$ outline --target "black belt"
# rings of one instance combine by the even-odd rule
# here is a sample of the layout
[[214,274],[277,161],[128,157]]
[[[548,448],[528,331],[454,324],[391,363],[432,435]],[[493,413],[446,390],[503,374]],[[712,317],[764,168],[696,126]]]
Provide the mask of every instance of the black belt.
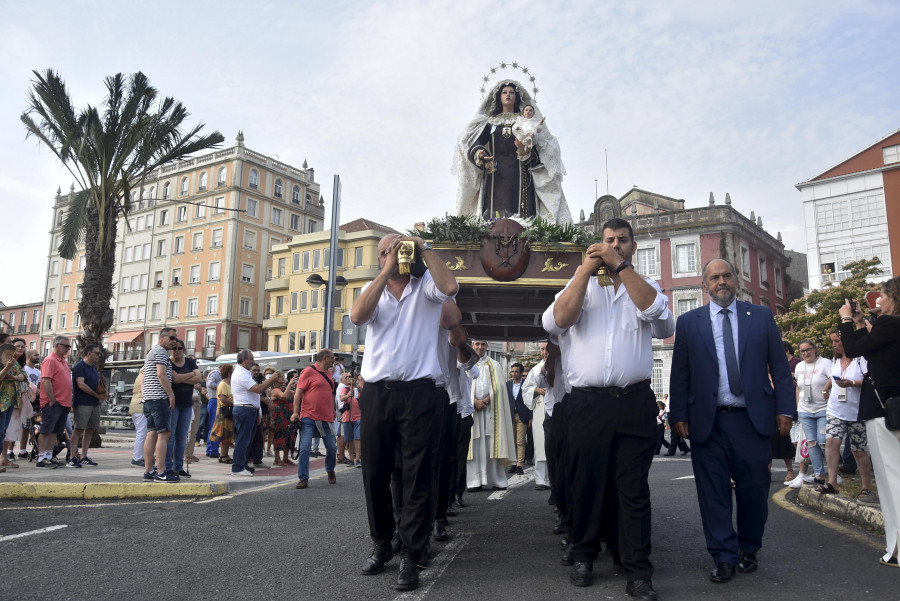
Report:
[[374,382],[366,382],[366,385],[371,385],[391,390],[404,390],[421,387],[430,386],[434,387],[434,380],[427,378],[421,378],[409,381],[395,380],[385,380]]
[[618,397],[626,395],[644,389],[650,388],[651,380],[648,379],[643,381],[623,387],[595,387],[591,386],[581,387],[572,387],[576,390],[593,394],[601,394],[609,396]]
[[729,413],[746,412],[747,408],[744,406],[736,406],[722,405],[718,405],[715,410],[719,413]]

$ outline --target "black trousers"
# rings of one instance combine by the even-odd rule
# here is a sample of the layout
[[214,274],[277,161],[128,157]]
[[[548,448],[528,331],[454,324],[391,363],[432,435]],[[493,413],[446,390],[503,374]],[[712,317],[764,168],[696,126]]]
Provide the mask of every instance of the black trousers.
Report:
[[571,494],[569,502],[573,528],[573,552],[577,561],[594,560],[601,547],[601,542],[605,540],[618,547],[627,580],[651,579],[653,570],[649,557],[651,550],[651,508],[648,475],[657,443],[656,417],[658,410],[654,394],[649,386],[618,397],[574,388],[567,401],[569,418],[568,428],[569,462],[567,471]]
[[398,452],[401,461],[402,507],[397,525],[402,546],[402,555],[417,561],[428,540],[434,509],[434,471],[443,410],[442,399],[437,393],[433,382],[419,382],[405,388],[402,384],[389,388],[381,382],[367,382],[359,399],[361,414],[361,450],[365,460],[362,473],[371,538],[376,545],[384,547],[389,545],[395,529],[391,492],[391,476],[395,466],[395,456]]
[[460,419],[457,453],[457,464],[456,493],[460,499],[466,490],[467,472],[467,461],[468,451],[471,439],[471,432],[474,422],[474,417],[471,415]]
[[666,428],[665,423],[661,423],[657,425],[658,437],[658,444],[656,452],[658,454],[663,446],[668,449],[670,447],[670,443],[665,440],[665,434]]
[[559,511],[560,524],[564,526],[570,535],[572,531],[572,523],[568,500],[570,496],[570,484],[567,471],[569,463],[568,454],[568,399],[570,395],[566,394],[561,401],[554,404],[552,421],[553,439],[553,448],[551,452],[554,456],[555,464],[552,495],[556,497],[556,505]]
[[263,463],[263,448],[264,444],[263,431],[261,424],[256,424],[251,442],[248,451],[248,456],[251,460],[251,463]]
[[[457,412],[453,429],[455,433],[452,439],[453,449],[449,465],[450,469],[450,475],[448,495],[448,504],[454,500],[457,491],[459,474],[458,443],[462,419],[462,415]],[[465,463],[463,463],[462,469],[465,470]],[[453,406],[458,408],[458,405]]]
[[666,455],[670,456],[675,455],[676,449],[680,449],[683,453],[691,449],[687,444],[683,438],[676,434],[674,430],[670,429],[670,438],[669,449]]
[[447,521],[447,509],[450,501],[452,471],[456,462],[456,458],[458,446],[458,417],[456,411],[457,405],[449,403],[449,397],[445,391],[446,402],[444,408],[443,420],[437,460],[436,499],[435,521],[445,525]]

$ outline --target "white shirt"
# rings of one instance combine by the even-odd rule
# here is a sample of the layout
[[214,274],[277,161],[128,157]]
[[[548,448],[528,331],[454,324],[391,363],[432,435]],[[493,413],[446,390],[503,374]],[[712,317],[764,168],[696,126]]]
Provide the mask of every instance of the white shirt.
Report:
[[[795,368],[795,376],[799,392],[798,412],[807,413],[816,413],[827,410],[827,401],[824,396],[823,391],[831,375],[832,369],[832,362],[826,358],[819,356],[813,364],[801,360]],[[809,390],[811,398],[807,398],[807,389]]]
[[362,325],[367,326],[366,345],[366,356],[362,369],[362,375],[367,383],[389,380],[409,381],[426,377],[438,382],[443,373],[436,348],[443,331],[440,327],[441,305],[452,298],[442,293],[435,284],[430,273],[426,271],[421,278],[411,277],[398,301],[385,287],[371,318]]
[[[842,388],[833,380],[827,407],[827,415],[846,421],[853,422],[858,420],[861,388],[855,386]],[[842,379],[851,380],[858,382],[862,381],[867,370],[867,364],[865,359],[861,357],[852,360],[845,371],[841,369],[841,359],[837,358],[833,361],[831,374],[832,379],[836,376]]]
[[[719,375],[718,384],[718,405],[746,407],[746,402],[743,395],[737,396],[732,393],[729,385],[725,355],[723,331],[723,318],[722,312],[724,308],[714,302],[710,302],[710,317],[716,351]],[[738,352],[739,342],[736,298],[727,308],[729,312],[728,316],[732,329],[732,343],[738,363],[740,359]],[[747,384],[742,381],[742,386]]]
[[554,318],[555,301],[543,313],[543,327],[549,334],[558,336],[568,382],[571,387],[624,387],[651,378],[653,362],[651,337],[666,338],[673,335],[675,326],[674,317],[668,307],[668,300],[656,282],[645,278],[658,292],[650,307],[644,311],[639,311],[628,295],[623,283],[617,292],[613,286],[600,287],[595,276],[591,276],[580,313],[574,325],[567,329],[559,327]]
[[252,372],[241,365],[237,364],[234,369],[232,374],[231,385],[233,397],[233,401],[235,405],[248,405],[260,409],[260,394],[249,391],[249,389],[257,384],[253,377]]
[[471,395],[471,389],[472,381],[478,378],[480,374],[480,370],[477,364],[477,355],[475,355],[465,364],[457,362],[457,369],[460,393],[458,409],[457,413],[464,418],[474,414],[474,407]]

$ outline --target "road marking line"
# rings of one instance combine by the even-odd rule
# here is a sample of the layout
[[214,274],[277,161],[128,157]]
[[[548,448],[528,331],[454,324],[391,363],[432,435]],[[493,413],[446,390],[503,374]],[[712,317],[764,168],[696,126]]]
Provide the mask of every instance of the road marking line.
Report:
[[32,506],[21,507],[17,506],[7,507],[0,507],[0,511],[40,510],[53,509],[69,509],[98,508],[121,505],[156,504],[187,503],[193,502],[193,499],[165,499],[142,501],[125,501],[101,503],[79,504]]
[[35,530],[26,532],[18,534],[9,535],[5,536],[0,536],[0,541],[5,541],[15,539],[23,538],[29,536],[50,532],[63,529],[67,527],[67,525],[57,525]]
[[506,489],[496,490],[487,497],[487,500],[495,501],[503,499],[511,490],[520,487],[529,482],[534,482],[534,467],[530,467],[525,470],[525,475],[514,475],[508,478],[508,484]]
[[671,480],[680,480],[691,479],[695,479],[695,476],[693,475],[688,475],[690,476],[686,476],[674,478]]
[[854,539],[873,548],[883,550],[883,544],[872,540],[870,536],[863,534],[855,529],[834,521],[826,516],[820,514],[814,510],[802,509],[786,499],[786,495],[792,489],[784,488],[771,495],[772,500],[780,507]]
[[393,601],[420,601],[426,596],[430,589],[439,578],[461,550],[466,546],[473,533],[469,532],[461,532],[454,535],[452,540],[445,545],[441,551],[433,557],[430,566],[421,572],[420,581],[420,587],[414,591],[403,592],[395,597]]
[[[295,477],[275,483],[262,485],[255,487],[237,491],[229,494],[210,498],[202,501],[197,501],[197,505],[231,499],[237,496],[263,491],[293,484],[296,484],[297,480]],[[324,471],[316,475],[310,476],[309,481],[318,480],[327,476],[327,472]],[[342,473],[352,468],[346,467],[344,469],[336,470],[336,473]]]

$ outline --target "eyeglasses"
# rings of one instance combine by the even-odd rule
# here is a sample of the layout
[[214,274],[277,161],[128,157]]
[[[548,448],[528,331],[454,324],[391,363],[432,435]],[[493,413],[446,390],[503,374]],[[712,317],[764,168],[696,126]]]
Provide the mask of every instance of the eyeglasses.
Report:
[[800,354],[801,353],[812,352],[815,350],[811,348],[806,348],[804,349],[799,349]]
[[71,346],[70,344],[58,343],[57,346],[61,346],[65,348],[71,348]]
[[168,337],[170,341],[175,341],[177,340],[177,336],[170,336]]
[[183,351],[186,349],[183,347],[174,347],[173,351],[174,350],[179,351]]

